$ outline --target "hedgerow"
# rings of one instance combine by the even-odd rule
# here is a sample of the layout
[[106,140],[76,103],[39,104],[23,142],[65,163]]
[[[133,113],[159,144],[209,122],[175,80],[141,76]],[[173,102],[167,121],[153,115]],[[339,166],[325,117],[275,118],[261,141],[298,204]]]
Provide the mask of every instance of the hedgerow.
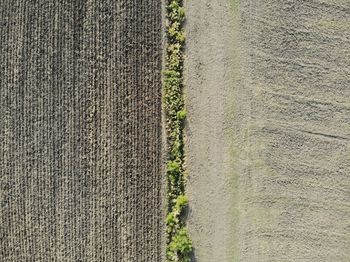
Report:
[[185,194],[184,167],[184,140],[183,136],[184,128],[184,121],[186,117],[186,111],[184,107],[183,90],[183,74],[184,52],[185,36],[183,27],[185,16],[182,0],[167,0],[167,24],[166,28],[167,36],[166,59],[164,78],[164,92],[163,103],[166,116],[167,140],[168,155],[167,158],[167,196],[168,212],[166,220],[167,232],[167,246],[166,253],[167,261],[171,262],[176,261],[186,262],[190,260],[190,254],[192,250],[192,244],[187,231],[183,217],[183,212],[189,202]]

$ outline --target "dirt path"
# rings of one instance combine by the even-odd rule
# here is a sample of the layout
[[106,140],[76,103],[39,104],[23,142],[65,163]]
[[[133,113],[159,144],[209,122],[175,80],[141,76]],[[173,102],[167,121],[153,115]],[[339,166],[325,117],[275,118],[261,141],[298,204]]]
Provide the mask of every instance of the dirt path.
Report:
[[186,74],[188,111],[188,163],[190,176],[188,188],[191,206],[189,225],[194,243],[196,261],[252,261],[316,261],[349,261],[350,227],[350,125],[349,58],[350,40],[349,33],[350,7],[348,1],[230,1],[207,1],[187,1],[187,39],[188,54]]
[[188,168],[190,176],[188,187],[191,209],[188,223],[194,243],[196,259],[201,262],[210,261],[232,261],[232,240],[233,224],[232,217],[232,208],[234,189],[232,178],[232,170],[229,160],[230,145],[224,131],[225,117],[225,109],[228,95],[232,93],[231,67],[233,62],[232,57],[232,43],[234,39],[229,6],[225,1],[186,1],[187,19],[187,55],[185,75],[187,108],[189,113],[187,130]]

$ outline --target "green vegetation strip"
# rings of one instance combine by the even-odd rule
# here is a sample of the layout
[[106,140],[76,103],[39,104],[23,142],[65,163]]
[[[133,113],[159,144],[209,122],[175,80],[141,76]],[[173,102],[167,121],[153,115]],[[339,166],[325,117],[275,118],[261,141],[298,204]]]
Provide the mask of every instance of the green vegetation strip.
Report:
[[167,140],[168,155],[167,158],[167,189],[168,211],[166,220],[167,232],[167,246],[166,253],[167,261],[178,261],[185,262],[190,261],[190,254],[192,250],[192,243],[189,238],[184,219],[183,214],[188,202],[185,192],[184,167],[184,141],[183,137],[184,121],[186,117],[186,112],[184,107],[183,88],[183,70],[185,37],[183,29],[183,24],[185,18],[183,4],[183,0],[167,0],[167,26],[166,30],[167,34],[166,61],[164,76],[164,92],[163,103],[166,116]]

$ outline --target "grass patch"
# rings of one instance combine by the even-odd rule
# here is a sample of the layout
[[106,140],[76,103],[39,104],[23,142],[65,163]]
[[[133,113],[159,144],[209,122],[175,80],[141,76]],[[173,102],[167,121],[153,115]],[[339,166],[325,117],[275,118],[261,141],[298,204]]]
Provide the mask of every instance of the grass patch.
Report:
[[184,127],[184,121],[186,117],[186,111],[184,107],[183,90],[183,69],[185,36],[183,26],[185,15],[182,0],[167,0],[166,14],[167,18],[167,23],[166,30],[167,36],[166,59],[164,78],[164,87],[163,106],[165,111],[166,117],[167,149],[168,147],[167,158],[167,195],[168,213],[166,218],[167,242],[166,255],[167,261],[171,262],[175,261],[184,262],[190,261],[190,254],[192,250],[192,243],[189,237],[182,214],[188,203],[188,200],[185,194],[184,167],[184,141],[183,137]]

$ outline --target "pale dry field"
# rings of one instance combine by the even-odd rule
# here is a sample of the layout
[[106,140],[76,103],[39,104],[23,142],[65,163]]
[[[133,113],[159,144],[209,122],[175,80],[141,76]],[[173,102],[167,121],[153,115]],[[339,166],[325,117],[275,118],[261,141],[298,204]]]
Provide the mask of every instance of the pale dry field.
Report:
[[186,97],[189,117],[187,127],[187,163],[189,170],[188,192],[190,201],[189,226],[195,247],[194,258],[198,262],[259,261],[283,261],[346,262],[350,260],[350,53],[350,1],[315,0],[299,1],[271,0],[265,1],[259,0],[249,1],[203,0],[186,2],[187,14],[187,25]]

